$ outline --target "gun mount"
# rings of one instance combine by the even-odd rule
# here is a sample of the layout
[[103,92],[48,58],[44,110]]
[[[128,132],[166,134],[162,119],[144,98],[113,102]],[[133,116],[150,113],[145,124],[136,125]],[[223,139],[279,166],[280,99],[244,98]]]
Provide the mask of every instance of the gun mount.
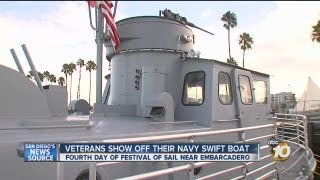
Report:
[[178,14],[176,14],[172,12],[170,11],[172,10],[166,9],[163,11],[160,10],[159,15],[160,17],[161,15],[161,13],[164,17],[174,19],[181,22],[182,23],[189,26],[200,30],[212,35],[214,35],[214,34],[197,26],[192,23],[188,21],[187,21],[186,17],[181,16]]

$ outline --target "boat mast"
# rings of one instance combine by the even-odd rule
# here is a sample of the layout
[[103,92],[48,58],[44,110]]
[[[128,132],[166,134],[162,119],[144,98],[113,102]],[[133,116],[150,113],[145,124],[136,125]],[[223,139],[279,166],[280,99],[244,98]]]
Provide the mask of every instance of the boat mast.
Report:
[[[100,7],[99,2],[95,1],[93,2],[96,4],[92,4],[92,1],[88,1],[89,16],[91,28],[96,31],[96,38],[95,38],[97,46],[96,66],[96,104],[102,104],[102,64],[103,48],[105,36],[104,31],[104,23],[105,23],[102,10]],[[94,7],[95,5],[95,17],[96,27],[93,27],[92,23],[90,7]],[[116,12],[117,4],[117,0],[116,2],[116,7],[114,8],[113,17],[115,16]],[[106,31],[107,33],[107,29],[106,27]],[[107,28],[107,23],[106,26]]]
[[97,64],[96,71],[96,102],[97,104],[101,104],[102,102],[102,64],[103,46],[103,36],[104,24],[102,12],[101,8],[96,7],[97,9],[97,18],[96,35],[97,51],[97,55],[96,66]]

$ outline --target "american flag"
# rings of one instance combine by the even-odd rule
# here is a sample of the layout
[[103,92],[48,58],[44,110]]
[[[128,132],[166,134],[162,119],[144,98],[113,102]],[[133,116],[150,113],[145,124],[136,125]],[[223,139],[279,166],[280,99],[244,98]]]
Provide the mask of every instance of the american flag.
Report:
[[111,12],[111,9],[113,6],[111,2],[112,1],[88,1],[90,7],[95,7],[101,8],[102,12],[103,15],[106,21],[108,32],[107,34],[111,37],[111,42],[113,46],[115,52],[118,52],[120,43],[119,36],[118,31],[117,33],[117,28],[115,24],[113,16]]

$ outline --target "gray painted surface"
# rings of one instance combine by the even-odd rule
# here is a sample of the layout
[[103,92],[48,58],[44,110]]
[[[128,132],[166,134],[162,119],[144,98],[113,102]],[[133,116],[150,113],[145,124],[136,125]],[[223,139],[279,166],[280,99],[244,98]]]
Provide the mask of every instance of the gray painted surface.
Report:
[[117,23],[117,26],[121,41],[120,50],[132,49],[151,48],[178,49],[178,50],[189,51],[193,46],[193,41],[188,41],[183,38],[179,38],[180,36],[187,35],[192,39],[193,35],[192,31],[187,27],[180,22],[169,19],[159,17],[155,16],[154,17],[148,16],[142,17],[130,18],[122,20]]
[[[143,117],[144,107],[141,101],[145,97],[142,97],[142,92],[149,91],[154,91],[158,88],[160,84],[156,79],[152,80],[152,78],[157,78],[157,76],[149,77],[147,80],[153,83],[151,84],[143,86],[143,79],[149,76],[158,74],[158,76],[166,79],[166,81],[163,81],[161,89],[168,93],[172,96],[175,103],[177,103],[178,93],[178,86],[175,86],[180,83],[180,78],[181,60],[180,55],[173,52],[167,52],[165,51],[161,52],[143,51],[141,52],[130,52],[118,54],[114,56],[111,62],[112,63],[111,78],[111,82],[118,82],[112,84],[111,87],[110,96],[108,102],[109,105],[137,105],[137,115]],[[141,70],[145,68],[164,69],[165,73],[145,73],[141,75],[143,76],[139,81],[139,90],[135,89],[136,84],[135,83],[136,79],[135,78],[137,69]],[[152,93],[153,97],[155,94],[160,95],[160,91]],[[146,90],[149,88],[154,88],[151,90]]]
[[79,113],[81,115],[89,115],[89,108],[90,108],[88,103],[87,101],[83,99],[78,99],[80,100],[74,100],[70,102],[69,108],[72,112]]
[[47,85],[43,92],[46,98],[50,111],[52,116],[56,116],[67,115],[67,101],[68,97],[67,96],[67,91],[65,86],[55,85]]
[[107,103],[110,95],[111,78],[111,76],[109,73],[106,77],[107,82],[103,93],[102,99],[102,103],[105,104]]
[[[211,101],[213,93],[212,88],[212,84],[213,76],[212,78],[213,66],[213,61],[208,60],[196,59],[197,58],[192,59],[190,58],[183,62],[182,67],[180,78],[179,87],[179,92],[176,97],[179,98],[177,102],[177,108],[176,119],[183,121],[195,121],[200,124],[210,128],[212,120],[212,101]],[[191,72],[195,72],[198,71],[205,71],[205,92],[204,97],[203,104],[199,106],[186,106],[182,104],[182,96],[184,80],[187,73]]]
[[[20,117],[20,118],[27,117],[46,117],[50,116],[49,108],[48,107],[45,96],[35,84],[22,74],[14,70],[4,66],[0,65],[0,80],[1,84],[0,87],[0,101],[1,99],[0,108],[0,117]],[[3,123],[4,119],[2,118],[0,119]]]

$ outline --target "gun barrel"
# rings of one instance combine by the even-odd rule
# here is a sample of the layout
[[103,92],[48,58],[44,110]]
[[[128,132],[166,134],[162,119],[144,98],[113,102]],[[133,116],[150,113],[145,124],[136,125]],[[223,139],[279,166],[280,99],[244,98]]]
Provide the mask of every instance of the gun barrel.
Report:
[[203,31],[209,34],[214,35],[214,34],[197,26],[191,23],[187,24],[191,27],[193,27]]
[[196,28],[209,34],[214,35],[214,34],[197,26],[190,22],[188,22],[186,18],[181,16],[178,14],[176,14],[167,9],[163,10],[165,11],[160,11],[159,14],[161,17],[161,13],[165,16],[163,17],[174,19],[179,21],[185,24],[185,25],[189,25],[188,26]]

